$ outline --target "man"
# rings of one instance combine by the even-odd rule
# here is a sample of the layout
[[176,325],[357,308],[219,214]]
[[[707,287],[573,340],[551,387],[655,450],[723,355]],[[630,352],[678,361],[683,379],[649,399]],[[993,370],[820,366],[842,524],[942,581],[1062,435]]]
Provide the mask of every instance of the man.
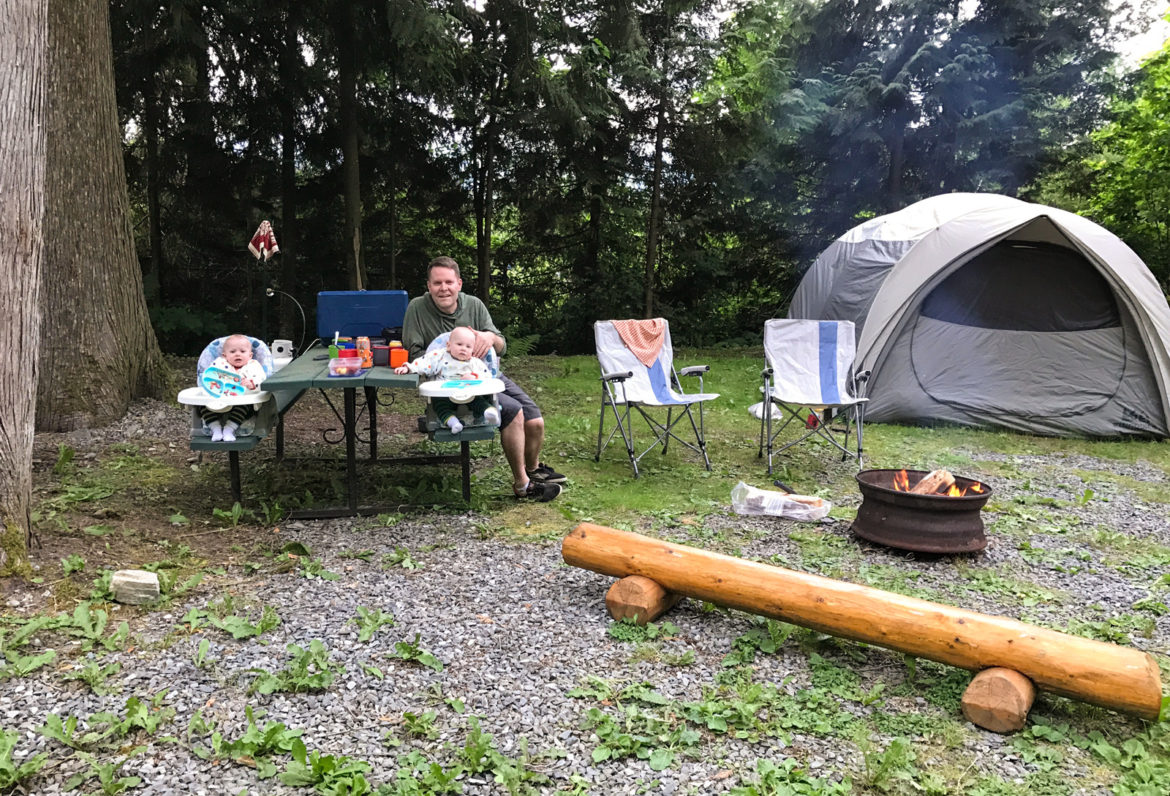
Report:
[[[451,257],[440,256],[430,262],[427,273],[427,293],[412,300],[407,307],[403,322],[403,342],[412,361],[422,356],[433,339],[460,326],[467,326],[476,332],[472,356],[482,358],[491,347],[501,356],[506,350],[505,340],[494,324],[488,310],[480,299],[463,293],[459,266]],[[512,472],[514,494],[519,498],[545,502],[553,500],[560,494],[565,477],[545,465],[540,459],[544,436],[544,422],[540,410],[526,393],[506,376],[500,374],[506,390],[496,396],[501,407],[501,446]]]

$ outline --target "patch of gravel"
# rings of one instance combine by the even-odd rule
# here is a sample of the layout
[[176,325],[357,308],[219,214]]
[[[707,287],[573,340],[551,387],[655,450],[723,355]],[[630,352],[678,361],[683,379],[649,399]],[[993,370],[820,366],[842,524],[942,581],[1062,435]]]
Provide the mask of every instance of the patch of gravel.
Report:
[[[85,717],[102,710],[120,712],[128,696],[166,692],[165,703],[178,714],[166,731],[180,742],[153,741],[125,766],[150,794],[304,793],[258,776],[246,765],[201,760],[191,750],[209,740],[186,729],[198,711],[231,740],[243,733],[247,705],[264,712],[264,719],[301,729],[308,749],[354,757],[372,764],[371,782],[391,782],[403,755],[414,751],[448,764],[466,742],[472,714],[503,755],[518,759],[525,743],[531,767],[551,779],[542,794],[586,786],[590,794],[722,794],[753,779],[757,760],[794,757],[813,777],[861,779],[864,756],[845,729],[820,735],[799,727],[779,737],[741,738],[704,732],[703,742],[659,773],[637,758],[592,762],[598,740],[584,720],[587,709],[598,707],[620,720],[622,705],[568,695],[593,676],[621,685],[646,682],[671,701],[699,702],[729,670],[722,664],[735,639],[759,624],[753,617],[685,600],[666,617],[678,630],[644,660],[632,661],[634,646],[611,637],[603,599],[612,579],[562,564],[559,542],[483,536],[483,517],[468,513],[412,515],[389,527],[370,519],[288,522],[280,527],[280,539],[302,543],[337,580],[304,577],[298,572],[208,577],[191,600],[134,619],[135,647],[99,657],[122,665],[110,679],[121,692],[98,697],[52,668],[6,682],[0,693],[0,726],[20,733],[18,757],[47,751],[53,767],[35,783],[37,793],[57,794],[81,762],[35,732],[47,714]],[[1144,501],[1114,480],[1085,477],[1096,470],[1149,482],[1165,477],[1156,467],[1065,455],[1009,457],[981,452],[973,458],[1019,472],[1017,477],[963,472],[993,483],[995,512],[988,511],[989,546],[977,556],[923,558],[856,542],[843,521],[804,524],[717,512],[696,524],[666,524],[652,533],[691,544],[860,582],[878,572],[903,574],[900,586],[961,607],[1053,626],[1139,616],[1150,620],[1142,629],[1120,625],[1128,643],[1164,657],[1170,649],[1170,618],[1134,610],[1134,603],[1167,593],[1152,591],[1166,564],[1140,557],[1141,545],[1170,547],[1166,506]],[[1006,738],[964,724],[953,701],[942,706],[910,691],[868,704],[842,699],[841,708],[859,721],[880,712],[904,716],[925,715],[958,729],[949,741],[920,737],[916,764],[924,771],[957,764],[971,767],[965,783],[990,775],[1017,784],[1041,770]],[[756,656],[751,678],[793,696],[815,684],[815,655],[856,673],[864,692],[880,677],[897,683],[907,670],[899,654],[861,645],[824,641],[810,650],[792,639],[777,654]],[[306,645],[319,639],[346,669],[324,693],[259,695],[247,693],[254,669],[279,670],[289,662],[288,644]],[[227,595],[253,619],[265,605],[274,607],[282,624],[259,638],[237,641],[209,626],[189,633],[180,620],[190,608],[204,608]],[[1041,695],[1033,714],[1141,732],[1142,722]],[[185,428],[172,407],[147,404],[135,419],[99,432],[110,439],[133,438],[142,424],[176,433]],[[1075,794],[1108,793],[1107,785],[1084,784],[1096,765],[1088,753],[1065,744],[1058,772]],[[359,607],[391,613],[396,622],[362,643],[355,620]],[[444,664],[441,672],[393,657],[397,643],[415,640]],[[463,794],[501,794],[509,792],[487,772],[463,778]],[[434,737],[411,737],[402,716],[435,711]],[[413,571],[381,560],[404,548],[422,567]],[[87,655],[61,645],[58,660],[84,664]],[[210,641],[206,667],[195,665],[198,644]],[[670,665],[666,657],[693,654],[688,665]],[[924,666],[936,682],[952,669]],[[467,712],[458,713],[447,700],[460,700]],[[369,550],[368,560],[342,555]],[[890,738],[872,738],[880,749]]]

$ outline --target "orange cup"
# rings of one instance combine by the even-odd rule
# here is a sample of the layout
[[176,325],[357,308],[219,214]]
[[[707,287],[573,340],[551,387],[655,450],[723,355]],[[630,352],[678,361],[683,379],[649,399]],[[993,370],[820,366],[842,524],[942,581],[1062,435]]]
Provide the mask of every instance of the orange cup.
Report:
[[391,347],[389,353],[389,365],[396,368],[405,364],[408,362],[408,353],[406,349],[401,347]]

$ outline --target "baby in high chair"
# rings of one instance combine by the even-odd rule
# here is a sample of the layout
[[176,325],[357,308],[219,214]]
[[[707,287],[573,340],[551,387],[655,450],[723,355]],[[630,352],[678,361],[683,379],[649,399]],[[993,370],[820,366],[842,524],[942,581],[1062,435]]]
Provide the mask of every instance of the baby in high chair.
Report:
[[[258,391],[265,374],[263,366],[253,358],[252,343],[246,335],[236,334],[224,339],[221,355],[214,360],[211,366],[239,375],[243,387],[250,392]],[[216,411],[204,406],[198,407],[199,416],[207,425],[211,433],[211,440],[231,442],[236,440],[235,432],[243,421],[256,413],[256,407],[250,404],[232,405],[224,410]]]
[[[415,373],[436,378],[462,380],[491,378],[491,373],[484,361],[472,355],[476,334],[468,327],[457,327],[449,333],[446,349],[438,349],[395,369],[397,374]],[[452,434],[459,434],[463,429],[463,425],[456,416],[456,403],[449,399],[437,397],[432,399],[432,405],[439,419],[448,427]],[[480,395],[474,397],[468,404],[474,416],[489,424],[498,426],[500,422],[499,412],[492,403],[491,396]]]

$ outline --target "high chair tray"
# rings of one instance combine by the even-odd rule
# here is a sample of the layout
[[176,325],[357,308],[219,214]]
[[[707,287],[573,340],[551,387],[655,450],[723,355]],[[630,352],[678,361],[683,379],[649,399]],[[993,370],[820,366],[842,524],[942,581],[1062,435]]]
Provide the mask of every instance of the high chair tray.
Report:
[[467,403],[477,396],[495,394],[501,392],[505,389],[504,383],[498,378],[463,380],[442,379],[419,383],[419,392],[423,397],[432,398],[446,398],[456,403]]
[[261,391],[232,396],[214,396],[200,387],[191,387],[183,390],[177,395],[177,400],[180,404],[196,406],[207,406],[217,410],[236,405],[258,405],[268,400],[270,393]]

